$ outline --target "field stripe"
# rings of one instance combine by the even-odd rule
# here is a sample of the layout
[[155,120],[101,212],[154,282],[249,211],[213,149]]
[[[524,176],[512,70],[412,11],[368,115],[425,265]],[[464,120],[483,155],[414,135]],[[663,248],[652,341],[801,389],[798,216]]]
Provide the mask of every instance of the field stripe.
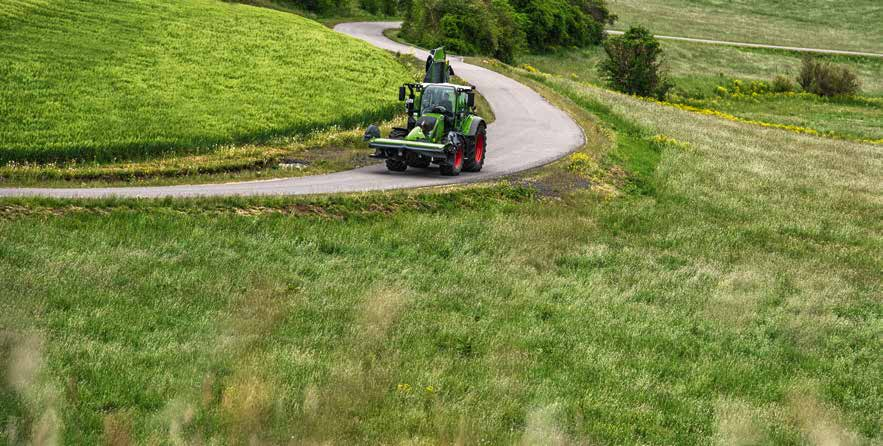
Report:
[[[689,42],[731,46],[755,48],[783,50],[789,51],[828,54],[873,57],[883,57],[883,54],[877,53],[840,50],[809,48],[772,45],[740,42],[722,41],[710,39],[695,38],[671,36],[659,35],[655,35],[656,39],[682,41]],[[623,35],[624,31],[606,30],[607,33],[613,35]]]

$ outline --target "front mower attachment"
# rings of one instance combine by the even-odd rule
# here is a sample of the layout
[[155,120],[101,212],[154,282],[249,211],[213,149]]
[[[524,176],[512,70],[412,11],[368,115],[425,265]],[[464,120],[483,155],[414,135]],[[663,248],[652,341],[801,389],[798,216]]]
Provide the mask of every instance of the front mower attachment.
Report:
[[447,156],[449,145],[415,141],[411,141],[396,139],[377,138],[370,141],[368,147],[375,149],[375,153],[372,157],[379,158],[403,157],[407,151],[412,151],[424,156],[431,158],[443,158]]

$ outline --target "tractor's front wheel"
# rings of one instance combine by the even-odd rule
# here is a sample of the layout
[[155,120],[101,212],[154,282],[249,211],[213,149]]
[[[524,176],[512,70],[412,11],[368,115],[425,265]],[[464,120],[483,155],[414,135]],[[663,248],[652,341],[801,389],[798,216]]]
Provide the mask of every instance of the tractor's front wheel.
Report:
[[391,158],[386,160],[386,166],[388,170],[396,172],[403,172],[407,170],[408,166],[406,162],[404,161],[392,159]]
[[479,172],[483,167],[486,155],[487,145],[487,141],[486,128],[484,124],[481,124],[478,129],[474,138],[469,159],[466,162],[463,170],[470,172]]
[[459,175],[463,168],[465,156],[465,144],[460,143],[457,147],[455,152],[450,158],[448,163],[440,165],[440,171],[443,176],[455,176]]

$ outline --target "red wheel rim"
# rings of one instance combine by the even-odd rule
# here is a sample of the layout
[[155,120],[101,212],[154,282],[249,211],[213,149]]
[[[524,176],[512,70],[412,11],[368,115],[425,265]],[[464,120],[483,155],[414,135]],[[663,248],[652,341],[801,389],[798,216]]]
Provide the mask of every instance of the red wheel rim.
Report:
[[462,145],[456,152],[454,158],[454,166],[459,169],[462,165],[464,156],[464,151]]
[[475,148],[475,153],[474,158],[475,162],[481,162],[483,158],[484,152],[485,140],[483,134],[479,134],[476,139]]

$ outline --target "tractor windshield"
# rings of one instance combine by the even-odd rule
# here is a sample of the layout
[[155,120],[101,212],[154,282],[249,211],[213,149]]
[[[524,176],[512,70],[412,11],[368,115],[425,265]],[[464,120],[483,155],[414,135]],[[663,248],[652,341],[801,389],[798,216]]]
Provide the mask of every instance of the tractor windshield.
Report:
[[444,107],[446,114],[454,114],[454,108],[455,92],[453,87],[433,85],[425,88],[422,94],[421,107],[421,114],[429,113],[433,113],[433,109],[438,106]]

